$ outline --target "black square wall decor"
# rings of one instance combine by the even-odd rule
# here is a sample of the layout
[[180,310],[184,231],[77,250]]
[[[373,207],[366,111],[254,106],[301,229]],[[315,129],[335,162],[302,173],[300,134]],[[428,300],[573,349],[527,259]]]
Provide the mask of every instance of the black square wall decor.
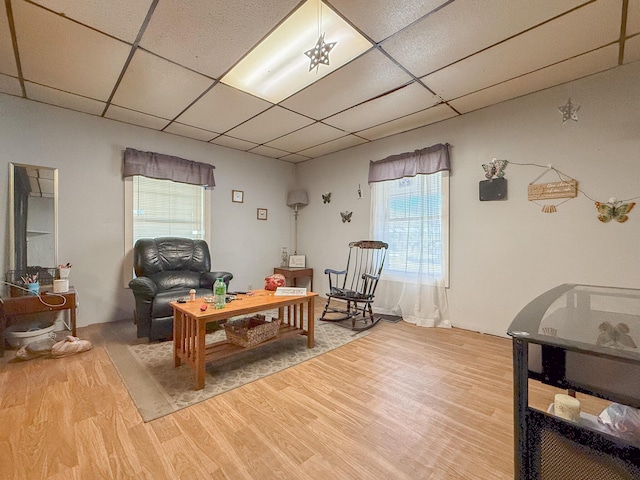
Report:
[[489,180],[479,181],[479,197],[480,201],[507,200],[507,179],[503,177],[504,178],[496,178]]

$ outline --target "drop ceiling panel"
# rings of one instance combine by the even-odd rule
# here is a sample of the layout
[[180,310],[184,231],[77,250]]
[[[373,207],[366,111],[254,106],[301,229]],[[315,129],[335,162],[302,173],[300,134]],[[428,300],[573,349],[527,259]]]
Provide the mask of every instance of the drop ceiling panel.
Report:
[[174,118],[209,87],[212,82],[209,78],[179,66],[141,50],[137,50],[113,98],[113,103],[119,106],[139,111],[163,118]]
[[213,131],[224,132],[269,108],[272,104],[223,84],[218,83],[177,119],[179,122]]
[[383,54],[376,50],[372,50],[324,78],[321,82],[315,83],[284,101],[282,105],[293,110],[316,119],[321,119],[341,111],[351,106],[368,100],[411,81],[411,77],[401,70]]
[[629,63],[635,61],[640,60],[640,35],[628,39],[625,43],[624,58],[624,64]]
[[18,76],[18,72],[16,63],[8,20],[6,12],[6,7],[4,1],[0,6],[0,74]]
[[242,2],[231,2],[227,0],[161,0],[158,5],[141,41],[141,46],[159,55],[214,78],[218,78],[264,37],[286,15],[297,6],[300,0],[257,0]]
[[186,125],[175,122],[173,122],[162,131],[190,138],[203,141],[208,141],[218,136],[220,134],[216,133]]
[[288,155],[290,153],[285,151],[262,145],[248,151],[251,153],[260,155],[272,158],[279,158]]
[[231,136],[260,144],[265,143],[269,141],[310,124],[313,120],[275,105],[274,107],[249,120],[245,123],[235,128],[228,132]]
[[[30,191],[29,196],[34,197],[49,197],[53,196],[54,188],[54,180],[38,176],[38,171],[34,172],[28,170],[29,180],[31,193]],[[33,174],[36,176],[31,176]]]
[[356,132],[424,109],[432,106],[442,101],[434,95],[421,84],[415,82],[384,96],[375,99],[328,118],[323,122],[349,132]]
[[108,118],[156,130],[162,130],[167,125],[168,120],[149,115],[124,108],[114,105],[110,105],[104,117]]
[[367,143],[367,140],[353,135],[348,135],[343,137],[342,137],[311,148],[300,151],[299,154],[313,158],[319,157],[331,153],[349,148],[360,144]]
[[442,104],[387,123],[358,133],[358,135],[370,140],[374,140],[407,131],[444,120],[453,117],[457,115],[451,108],[446,105]]
[[281,149],[293,153],[340,137],[345,135],[344,131],[335,128],[321,123],[315,123],[304,128],[267,143],[267,146]]
[[257,144],[250,142],[234,138],[226,135],[223,135],[218,137],[211,141],[211,143],[235,149],[237,150],[246,151],[257,146]]
[[331,5],[348,18],[373,40],[379,42],[398,31],[409,25],[449,0],[332,0]]
[[280,160],[286,161],[292,163],[299,163],[311,159],[308,157],[306,157],[302,155],[296,154],[291,154],[283,157],[280,157]]
[[618,61],[618,45],[612,45],[536,71],[454,100],[448,103],[462,114],[481,108],[569,81],[574,78],[587,76],[616,66]]
[[85,0],[81,1],[73,0],[33,0],[33,2],[100,31],[116,37],[129,43],[133,43],[136,38],[153,0]]
[[[41,179],[46,179],[51,180],[50,187],[45,190],[45,193],[50,193],[50,194],[54,193],[53,185],[53,181],[55,177],[53,169],[41,168],[35,168],[35,175]],[[31,169],[27,169],[29,175],[31,175],[32,171]]]
[[[622,62],[640,61],[640,0],[327,0],[327,5],[370,40],[382,42],[347,64],[324,76],[307,71],[314,83],[276,105],[216,82],[278,25],[283,25],[304,0],[249,0],[237,3],[226,0],[110,0],[10,0],[0,3],[0,92],[99,116],[106,109],[105,117],[239,150],[262,152],[291,163],[321,156],[364,142],[423,126],[456,115],[454,107],[463,113],[611,68],[618,58],[620,32],[626,32]],[[7,5],[12,7],[19,57],[14,55]],[[417,82],[417,77],[440,95],[435,96]],[[305,62],[304,48],[293,48]],[[141,47],[130,43],[139,34]],[[284,52],[276,47],[277,58]]]
[[101,115],[105,108],[106,103],[43,86],[29,82],[25,82],[25,87],[28,98],[45,103],[94,115]]
[[640,33],[640,0],[629,0],[627,14],[626,34],[627,36],[635,34]]
[[128,56],[130,49],[128,45],[31,4],[22,1],[12,3],[18,41],[18,47],[23,74],[26,80],[103,101],[108,99]]
[[[619,26],[621,11],[621,0],[600,0],[600,1],[575,11],[543,26],[525,33],[507,42],[498,45],[423,78],[424,83],[432,90],[446,100],[456,98],[572,57],[614,41],[619,37]],[[528,52],[526,56],[521,53]]]
[[533,2],[529,0],[485,0],[481,1],[469,0],[457,0],[382,43],[382,47],[415,75],[419,77],[434,71],[532,27],[583,3],[585,0],[540,0]]
[[5,93],[12,95],[18,96],[22,96],[22,89],[19,81],[17,78],[1,74],[0,75],[0,92]]

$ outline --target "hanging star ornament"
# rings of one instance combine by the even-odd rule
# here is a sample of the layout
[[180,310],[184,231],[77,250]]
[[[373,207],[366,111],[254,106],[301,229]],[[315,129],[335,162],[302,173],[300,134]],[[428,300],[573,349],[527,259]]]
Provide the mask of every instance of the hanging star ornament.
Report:
[[329,59],[328,55],[337,43],[338,42],[325,43],[324,38],[325,34],[324,33],[319,37],[315,47],[303,53],[310,58],[310,63],[309,72],[315,68],[319,68],[319,64],[329,65]]
[[557,107],[562,114],[562,122],[563,126],[568,120],[578,121],[577,113],[580,108],[580,105],[573,104],[570,97],[567,103],[563,106]]

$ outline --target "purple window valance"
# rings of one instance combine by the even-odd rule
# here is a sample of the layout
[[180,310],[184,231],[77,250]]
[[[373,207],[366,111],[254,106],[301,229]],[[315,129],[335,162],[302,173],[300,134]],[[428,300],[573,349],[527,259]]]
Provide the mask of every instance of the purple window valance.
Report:
[[412,177],[418,174],[430,174],[442,171],[450,171],[449,144],[438,144],[418,150],[390,156],[382,160],[370,162],[368,179],[368,183],[399,179],[405,177]]
[[140,175],[151,178],[171,180],[177,182],[208,187],[216,186],[213,171],[215,167],[209,164],[187,160],[182,158],[158,153],[140,151],[130,148],[126,148],[124,154],[124,160],[123,177],[127,177],[136,175]]

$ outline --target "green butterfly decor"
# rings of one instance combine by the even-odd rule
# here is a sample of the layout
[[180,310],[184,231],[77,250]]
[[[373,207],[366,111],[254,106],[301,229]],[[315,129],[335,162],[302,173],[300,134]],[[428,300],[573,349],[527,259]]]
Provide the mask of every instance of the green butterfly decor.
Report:
[[634,202],[628,203],[623,203],[619,201],[615,201],[607,203],[594,202],[599,213],[598,218],[601,222],[607,223],[613,220],[615,220],[620,223],[624,223],[630,218],[626,215],[634,208],[635,204]]

